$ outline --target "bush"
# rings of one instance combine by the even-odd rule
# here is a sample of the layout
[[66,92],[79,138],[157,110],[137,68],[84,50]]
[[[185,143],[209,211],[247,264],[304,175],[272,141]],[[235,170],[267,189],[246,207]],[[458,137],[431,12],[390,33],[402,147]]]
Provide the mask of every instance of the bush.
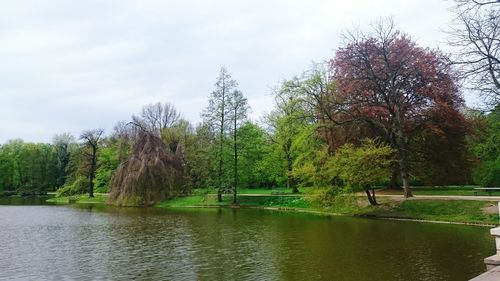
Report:
[[88,178],[81,176],[79,176],[74,182],[66,184],[62,187],[57,190],[56,197],[68,196],[75,195],[83,194],[87,192],[89,187],[89,182]]
[[330,207],[334,204],[335,200],[336,197],[341,193],[341,189],[338,187],[331,187],[329,188],[325,188],[317,189],[313,191],[306,195],[306,200],[310,202],[312,206],[323,207]]
[[360,211],[366,204],[366,202],[355,195],[351,190],[347,189],[342,189],[338,187],[330,187],[332,188],[319,189],[312,192],[308,194],[305,198],[306,201],[310,203],[310,205],[317,207],[326,208],[331,212],[335,213],[350,214],[354,214]]
[[500,187],[500,161],[488,161],[484,162],[481,166],[477,167],[474,172],[474,181],[482,186],[489,187]]

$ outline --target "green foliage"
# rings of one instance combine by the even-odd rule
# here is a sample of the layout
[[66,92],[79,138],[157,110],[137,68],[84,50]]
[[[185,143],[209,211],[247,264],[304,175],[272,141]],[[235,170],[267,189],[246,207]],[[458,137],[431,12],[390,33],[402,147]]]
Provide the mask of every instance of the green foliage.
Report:
[[327,188],[322,188],[316,189],[306,195],[306,200],[310,202],[313,206],[320,207],[331,207],[334,203],[334,201],[337,196],[341,191],[342,190],[338,187],[331,187]]
[[332,159],[330,155],[328,146],[321,141],[317,135],[317,126],[313,125],[309,125],[304,127],[298,134],[292,144],[292,149],[296,155],[293,165],[293,169],[292,174],[300,186],[309,186],[321,188],[331,186],[336,173],[331,170],[332,166],[330,162]]
[[373,186],[374,184],[387,181],[391,175],[391,167],[394,150],[387,145],[377,143],[374,140],[366,139],[361,147],[356,147],[351,144],[347,144],[340,147],[336,152],[333,158],[330,162],[331,168],[345,184],[355,190],[366,189]]
[[47,191],[54,189],[58,183],[59,174],[57,169],[58,165],[57,153],[55,147],[49,144],[35,143],[26,143],[21,140],[14,140],[8,142],[0,147],[0,190],[11,191],[15,191],[19,193],[27,193]]
[[490,160],[485,161],[475,169],[473,175],[476,183],[482,186],[491,187],[500,187],[500,159],[496,160]]
[[56,198],[57,197],[70,196],[75,195],[79,195],[88,192],[89,181],[87,177],[82,176],[78,176],[75,181],[66,184],[62,187],[57,190]]
[[283,197],[277,196],[275,197],[270,197],[265,199],[260,202],[259,203],[260,206],[270,207],[289,208],[308,208],[311,206],[310,202],[301,197]]
[[98,159],[99,166],[96,172],[94,181],[95,185],[95,192],[99,192],[101,193],[109,191],[109,184],[112,176],[114,172],[117,168],[119,164],[119,157],[118,150],[116,144],[110,144],[110,145],[101,149]]
[[246,122],[238,131],[238,145],[239,153],[238,158],[239,182],[241,187],[253,187],[268,186],[272,185],[275,169],[272,168],[272,165],[268,165],[265,161],[272,161],[267,153],[270,152],[267,146],[269,146],[269,140],[264,130],[254,123]]
[[498,106],[493,111],[484,117],[483,121],[485,125],[480,132],[475,133],[480,136],[474,141],[472,149],[474,154],[479,158],[480,164],[473,170],[473,177],[475,182],[483,186],[493,186],[497,187],[500,186],[500,106]]

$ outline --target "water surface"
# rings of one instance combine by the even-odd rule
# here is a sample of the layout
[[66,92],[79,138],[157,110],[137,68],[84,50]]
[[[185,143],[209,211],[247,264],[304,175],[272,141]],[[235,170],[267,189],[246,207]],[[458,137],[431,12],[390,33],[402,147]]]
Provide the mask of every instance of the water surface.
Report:
[[494,253],[494,243],[487,228],[477,227],[325,216],[262,210],[224,209],[167,210],[81,206],[52,206],[2,205],[0,211],[0,279],[11,280],[271,280],[465,280],[484,271],[483,258]]

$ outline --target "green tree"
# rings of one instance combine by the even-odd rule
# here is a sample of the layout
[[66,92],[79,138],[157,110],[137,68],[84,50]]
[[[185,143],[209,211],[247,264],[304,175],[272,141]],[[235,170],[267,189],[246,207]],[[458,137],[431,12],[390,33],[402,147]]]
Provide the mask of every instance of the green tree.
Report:
[[228,115],[231,114],[231,109],[228,105],[230,98],[237,89],[237,82],[233,80],[226,68],[221,67],[219,75],[215,84],[215,89],[211,94],[209,98],[209,104],[202,114],[205,123],[209,125],[214,132],[217,132],[218,136],[217,140],[218,142],[218,153],[217,157],[218,165],[218,201],[222,201],[222,194],[225,190],[226,183],[224,181],[225,166],[224,155],[224,151],[227,141],[227,134],[230,125]]
[[394,150],[387,145],[377,143],[374,140],[366,139],[361,147],[356,147],[351,144],[345,144],[338,149],[330,162],[332,169],[345,184],[354,190],[364,190],[371,205],[376,205],[377,203],[373,186],[374,184],[386,181],[391,177],[391,167]]
[[314,120],[307,103],[304,100],[304,93],[301,88],[297,86],[297,79],[284,81],[275,93],[275,102],[276,108],[267,117],[267,122],[270,128],[272,135],[272,139],[275,144],[282,153],[283,159],[285,163],[285,173],[287,177],[286,186],[292,189],[294,193],[299,193],[293,174],[293,164],[297,155],[293,150],[293,144],[294,140],[302,129],[308,125],[313,123]]
[[270,175],[273,169],[272,166],[277,166],[279,163],[279,159],[269,159],[269,165],[263,164],[272,152],[269,139],[267,133],[260,127],[256,124],[251,122],[245,122],[243,126],[238,131],[239,158],[238,163],[239,172],[238,177],[240,184],[247,187],[253,187],[270,186],[273,181]]
[[233,141],[233,184],[232,188],[233,198],[233,203],[235,204],[237,200],[238,171],[238,131],[239,129],[247,118],[247,114],[249,107],[246,99],[241,92],[236,90],[232,92],[228,101],[229,113],[228,118],[232,125],[231,130]]
[[498,106],[488,114],[479,116],[480,121],[485,124],[476,127],[476,138],[472,144],[472,148],[473,152],[479,160],[479,165],[474,169],[473,173],[474,181],[483,186],[500,186],[500,106]]

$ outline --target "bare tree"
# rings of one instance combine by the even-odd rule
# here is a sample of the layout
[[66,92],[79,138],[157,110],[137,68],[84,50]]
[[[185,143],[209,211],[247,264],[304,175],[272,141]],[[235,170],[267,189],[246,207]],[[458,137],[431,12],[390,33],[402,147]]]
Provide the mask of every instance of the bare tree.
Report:
[[493,1],[481,0],[471,1],[455,0],[456,4],[455,10],[457,14],[454,23],[450,32],[451,36],[449,44],[456,49],[455,55],[452,59],[452,63],[458,66],[461,76],[466,79],[471,89],[478,91],[481,96],[485,99],[486,104],[493,107],[499,104],[500,100],[500,0]]
[[89,187],[89,197],[94,197],[93,190],[94,192],[94,183],[93,181],[95,177],[95,173],[97,168],[97,155],[100,143],[102,139],[104,131],[103,129],[95,129],[91,130],[84,131],[81,135],[79,139],[83,141],[83,146],[91,151],[84,151],[84,155],[87,159],[88,163],[87,163],[89,170],[88,169]]
[[180,119],[180,114],[172,104],[168,102],[164,104],[158,102],[154,104],[149,104],[143,107],[142,111],[140,116],[133,116],[132,118],[134,122],[142,128],[146,130],[159,136],[161,134],[161,130],[173,127]]

